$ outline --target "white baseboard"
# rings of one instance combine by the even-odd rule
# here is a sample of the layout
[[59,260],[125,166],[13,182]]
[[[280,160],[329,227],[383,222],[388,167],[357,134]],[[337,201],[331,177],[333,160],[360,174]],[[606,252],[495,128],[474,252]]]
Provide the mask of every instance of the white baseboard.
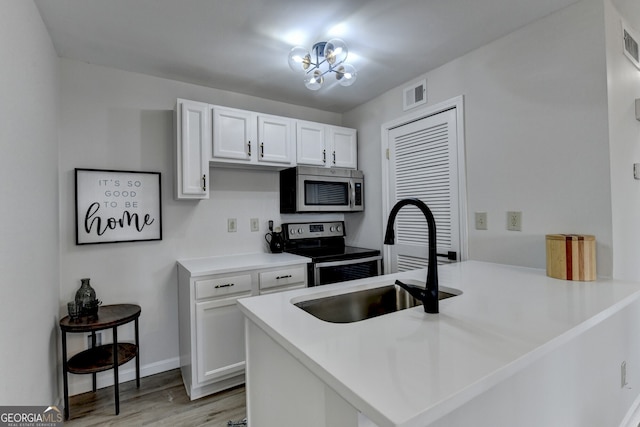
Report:
[[[172,358],[140,366],[140,378],[179,368],[179,357]],[[92,389],[92,375],[87,374],[83,375],[68,374],[69,384],[69,396],[75,395],[91,391]],[[118,371],[119,383],[135,380],[135,358],[132,361],[120,366]],[[108,387],[114,385],[114,379],[113,370],[108,370],[97,374],[97,389]],[[58,400],[62,401],[62,397]]]

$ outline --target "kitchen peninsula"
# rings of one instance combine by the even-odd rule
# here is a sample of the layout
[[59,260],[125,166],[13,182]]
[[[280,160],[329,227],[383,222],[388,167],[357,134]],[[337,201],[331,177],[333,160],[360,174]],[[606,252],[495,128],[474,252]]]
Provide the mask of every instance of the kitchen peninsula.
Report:
[[[620,384],[620,363],[625,360],[637,367],[637,351],[616,331],[639,320],[640,284],[613,280],[574,282],[548,278],[543,270],[469,261],[439,267],[440,285],[461,290],[463,294],[440,301],[440,314],[426,314],[420,306],[352,323],[329,323],[314,317],[292,303],[391,284],[396,278],[424,280],[427,271],[420,270],[239,300],[238,305],[245,316],[247,348],[247,404],[249,421],[253,427],[271,427],[287,425],[358,427],[414,427],[464,425],[485,426],[586,426],[619,425],[630,405],[615,407],[622,393],[637,393]],[[632,384],[639,378],[625,378]]]

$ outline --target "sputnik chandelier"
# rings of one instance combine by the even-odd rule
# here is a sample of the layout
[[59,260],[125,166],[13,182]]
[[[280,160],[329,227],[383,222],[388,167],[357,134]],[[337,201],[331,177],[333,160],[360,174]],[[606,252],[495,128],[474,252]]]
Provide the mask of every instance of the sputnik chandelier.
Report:
[[288,60],[290,68],[294,71],[305,74],[304,83],[307,88],[314,91],[318,90],[322,87],[326,76],[333,72],[338,83],[343,86],[350,86],[355,82],[357,75],[356,69],[351,65],[345,63],[348,53],[348,49],[344,41],[336,38],[325,42],[319,42],[313,45],[311,52],[307,51],[304,47],[297,46],[292,49],[289,54]]

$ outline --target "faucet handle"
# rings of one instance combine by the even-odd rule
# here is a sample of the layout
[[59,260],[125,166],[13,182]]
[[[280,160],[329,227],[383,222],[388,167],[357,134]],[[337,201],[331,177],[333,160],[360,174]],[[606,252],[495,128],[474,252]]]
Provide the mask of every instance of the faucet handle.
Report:
[[423,303],[426,296],[426,294],[425,289],[414,285],[409,285],[404,283],[399,280],[396,280],[395,283],[397,285],[408,292],[411,296],[421,301]]

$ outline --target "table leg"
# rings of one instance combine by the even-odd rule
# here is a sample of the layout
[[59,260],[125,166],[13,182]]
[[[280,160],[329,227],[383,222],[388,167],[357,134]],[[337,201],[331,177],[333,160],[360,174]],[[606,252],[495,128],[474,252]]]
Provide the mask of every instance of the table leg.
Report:
[[137,388],[140,388],[140,362],[139,353],[140,355],[139,348],[139,321],[137,317],[135,320],[135,331],[136,353],[136,382]]
[[[97,389],[96,383],[97,385],[97,374],[95,373],[92,374],[92,378],[93,392],[95,393]],[[95,348],[96,344],[96,335],[95,331],[92,331],[91,336],[92,349],[93,348]]]
[[69,420],[69,400],[68,383],[67,372],[68,368],[67,359],[67,351],[66,332],[62,330],[62,347],[63,367],[64,401],[64,412],[65,420]]
[[118,366],[118,345],[117,330],[117,326],[113,328],[113,352],[114,374],[114,383],[115,405],[116,415],[119,415],[119,389]]

